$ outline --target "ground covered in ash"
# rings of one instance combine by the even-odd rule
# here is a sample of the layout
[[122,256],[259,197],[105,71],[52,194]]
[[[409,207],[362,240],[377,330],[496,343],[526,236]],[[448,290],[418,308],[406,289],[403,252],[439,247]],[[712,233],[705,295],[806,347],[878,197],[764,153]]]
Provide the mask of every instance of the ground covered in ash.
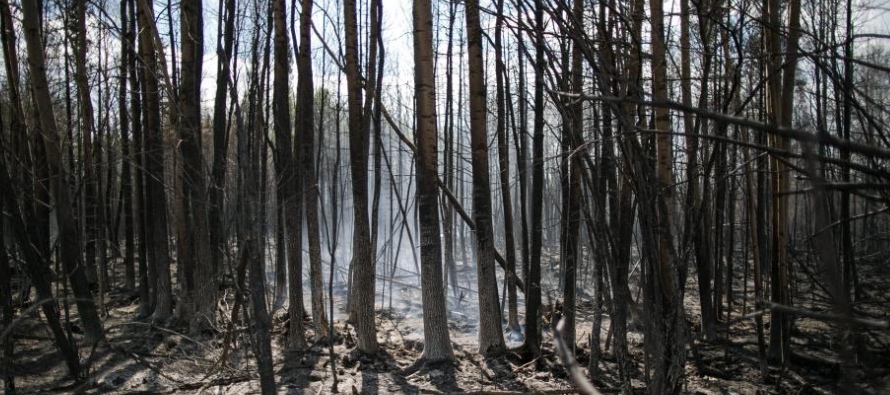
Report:
[[[423,341],[419,291],[409,273],[395,274],[378,284],[377,323],[381,352],[371,358],[357,354],[352,329],[343,319],[345,287],[335,287],[337,336],[332,355],[328,341],[310,341],[311,347],[303,353],[285,353],[286,315],[282,309],[275,312],[273,333],[276,379],[279,394],[325,394],[337,391],[343,394],[478,394],[499,395],[576,393],[574,386],[553,350],[551,318],[558,313],[555,272],[544,271],[544,356],[528,363],[511,353],[500,359],[486,360],[477,354],[476,299],[471,287],[461,288],[457,295],[449,297],[449,326],[456,357],[454,364],[415,368],[414,363],[422,355]],[[219,333],[189,336],[181,323],[155,323],[137,317],[137,300],[130,292],[116,291],[109,294],[105,324],[109,340],[92,347],[73,331],[84,363],[90,366],[87,378],[77,382],[66,375],[64,364],[55,349],[46,326],[33,311],[13,329],[16,346],[14,365],[18,393],[151,394],[259,394],[259,382],[250,342],[250,329],[245,322],[235,323],[229,345],[224,340],[233,298],[230,294],[220,302]],[[740,276],[729,322],[721,323],[719,339],[707,343],[697,336],[699,314],[694,281],[685,292],[689,334],[684,392],[694,394],[822,394],[845,393],[890,394],[890,333],[885,329],[862,329],[855,340],[866,350],[851,364],[840,359],[838,350],[850,339],[837,339],[835,325],[799,316],[792,332],[792,359],[767,366],[765,380],[760,361],[754,320],[745,316],[756,312]],[[629,367],[634,393],[645,393],[646,362],[641,322],[637,314],[628,337],[632,363]],[[595,383],[603,393],[620,393],[615,360],[607,344],[609,323],[607,310],[600,342],[605,351]],[[889,319],[887,285],[875,283],[856,307],[858,313],[884,323]],[[583,287],[579,289],[578,360],[583,367],[588,363],[592,304]],[[817,281],[796,290],[796,305],[815,311],[829,309],[819,296]],[[507,333],[508,347],[521,344],[521,334]],[[888,278],[885,273],[867,273],[870,279]],[[308,338],[312,339],[312,322],[307,318]],[[880,266],[864,270],[889,270]],[[76,310],[71,317],[76,329]]]

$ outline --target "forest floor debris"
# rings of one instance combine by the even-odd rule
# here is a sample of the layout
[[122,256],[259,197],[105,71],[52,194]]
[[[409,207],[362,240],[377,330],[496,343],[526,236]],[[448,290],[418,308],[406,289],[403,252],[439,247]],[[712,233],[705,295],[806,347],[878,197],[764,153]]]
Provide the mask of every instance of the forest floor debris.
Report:
[[[139,320],[136,301],[128,292],[109,293],[108,313],[105,323],[109,339],[96,347],[84,344],[76,333],[82,361],[91,361],[87,378],[79,383],[65,376],[65,365],[56,353],[43,322],[29,319],[13,330],[16,346],[15,368],[19,393],[154,394],[259,394],[259,382],[250,345],[249,329],[243,321],[233,326],[235,334],[226,362],[220,364],[224,335],[187,336],[179,325]],[[338,335],[334,346],[339,394],[475,394],[482,395],[569,394],[578,392],[553,350],[551,321],[559,306],[546,306],[544,355],[533,361],[523,361],[511,353],[502,359],[486,360],[476,353],[475,313],[469,308],[454,311],[449,321],[456,360],[452,365],[410,370],[423,352],[422,318],[417,303],[419,289],[403,286],[391,306],[378,310],[377,323],[381,352],[371,358],[355,353],[352,328],[341,319],[334,320]],[[845,383],[856,382],[859,393],[890,394],[890,335],[883,328],[868,328],[868,350],[854,366],[845,366],[838,356],[839,343],[832,324],[806,317],[797,318],[794,329],[791,361],[768,367],[768,379],[764,382],[758,358],[758,345],[752,318],[733,320],[731,326],[722,325],[718,340],[703,341],[696,336],[698,315],[694,283],[686,291],[687,320],[691,331],[684,392],[695,394],[837,394]],[[325,394],[334,392],[329,343],[316,341],[303,353],[288,353],[283,348],[287,315],[280,311],[275,314],[274,347],[277,385],[281,394]],[[640,326],[627,334],[632,357],[631,382],[635,393],[645,393],[644,341]],[[577,363],[586,368],[589,360],[590,301],[582,298],[578,310],[578,341]],[[607,350],[599,364],[601,375],[594,382],[602,393],[617,393],[619,386],[616,362],[611,352]],[[887,321],[886,296],[872,296],[856,306],[867,317]],[[797,305],[813,308],[819,300],[800,296]],[[730,317],[742,317],[741,292]],[[602,338],[605,343],[610,322],[606,316]],[[72,311],[72,322],[77,323],[76,309]],[[753,305],[747,304],[745,313],[751,313]],[[472,306],[471,301],[452,301]]]

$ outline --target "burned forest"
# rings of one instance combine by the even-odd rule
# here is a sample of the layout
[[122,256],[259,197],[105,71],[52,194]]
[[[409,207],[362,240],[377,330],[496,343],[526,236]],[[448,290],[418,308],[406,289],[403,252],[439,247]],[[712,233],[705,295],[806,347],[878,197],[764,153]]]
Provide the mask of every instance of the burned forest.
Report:
[[0,0],[0,379],[5,394],[425,394],[436,395],[627,394],[888,394],[890,384],[890,3],[875,0]]

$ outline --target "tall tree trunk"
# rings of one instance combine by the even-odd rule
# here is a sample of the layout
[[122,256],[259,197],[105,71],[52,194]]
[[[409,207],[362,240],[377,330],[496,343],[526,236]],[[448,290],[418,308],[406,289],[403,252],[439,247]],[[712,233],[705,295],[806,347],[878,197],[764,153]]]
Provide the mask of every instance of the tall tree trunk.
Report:
[[203,0],[184,0],[180,2],[181,12],[181,74],[179,92],[179,122],[177,122],[180,139],[179,146],[182,159],[181,171],[183,193],[181,201],[187,228],[184,239],[179,239],[179,269],[185,273],[184,296],[181,305],[190,304],[188,311],[195,316],[190,319],[192,333],[212,328],[215,321],[217,294],[215,271],[212,265],[209,233],[207,177],[203,156],[201,130],[201,83],[203,59]]
[[502,32],[504,20],[503,10],[504,0],[498,0],[497,5],[497,18],[495,35],[496,91],[496,104],[497,108],[496,123],[496,131],[498,142],[498,150],[499,174],[504,220],[504,225],[506,270],[505,270],[508,313],[507,324],[510,331],[519,331],[517,306],[516,277],[516,250],[514,236],[513,202],[511,196],[509,158],[509,142],[506,124],[505,85],[506,69],[503,58],[503,51]]
[[[3,38],[2,42],[10,111],[9,133],[0,133],[0,146],[4,151],[9,148],[14,152],[18,152],[15,141],[19,138],[27,136],[27,130],[24,123],[22,105],[18,87],[20,75],[16,47],[16,37],[8,1],[0,0],[0,32]],[[6,330],[11,326],[14,319],[15,311],[13,305],[10,258],[7,253],[5,232],[8,222],[5,215],[0,221],[0,304],[2,308],[2,327]],[[0,364],[5,393],[10,395],[16,392],[14,379],[13,364],[15,341],[11,335],[2,339],[3,353],[3,358]],[[8,173],[6,166],[6,152],[0,152],[0,164],[6,193],[11,193],[12,180]],[[67,338],[56,339],[61,352],[65,353]],[[0,213],[6,213],[5,196],[0,196]],[[49,324],[58,323],[58,317],[53,321],[51,317],[46,317]],[[69,372],[76,371],[80,369],[75,364],[76,370],[69,364]],[[50,313],[55,314],[54,302]],[[4,127],[0,119],[0,131]],[[60,331],[60,327],[52,332]],[[7,136],[13,137],[7,140]]]
[[[565,200],[567,204],[563,209],[566,219],[563,252],[564,271],[563,284],[563,299],[564,339],[573,353],[576,341],[575,332],[575,309],[577,270],[580,252],[580,241],[579,233],[582,214],[581,207],[582,192],[581,187],[581,160],[583,153],[579,152],[583,131],[583,101],[577,101],[566,109],[566,125],[564,129],[564,146],[568,146],[568,151],[564,153],[568,170],[568,195]],[[571,58],[571,88],[575,93],[583,94],[582,63],[582,53],[581,42],[574,40]],[[584,31],[583,20],[583,0],[574,0],[572,12],[578,31]]]
[[479,4],[477,0],[466,0],[466,8],[471,136],[471,156],[473,180],[473,211],[476,227],[477,263],[477,273],[480,323],[479,328],[479,351],[483,356],[492,357],[502,354],[505,350],[498,297],[494,255],[495,251],[491,210],[490,180],[487,142],[486,89],[484,70],[482,33],[479,14]]
[[[444,145],[443,166],[445,187],[451,191],[455,191],[455,123],[453,93],[453,71],[454,67],[453,54],[454,28],[456,17],[456,2],[450,2],[448,8],[448,25],[445,73],[445,96]],[[452,203],[446,199],[443,192],[442,202],[443,208],[442,228],[444,255],[444,264],[448,281],[454,297],[459,297],[460,293],[458,285],[458,275],[455,257],[456,241],[455,211]]]
[[[649,169],[641,168],[642,157],[631,158],[638,170],[634,172],[638,182],[637,189],[646,207],[646,215],[641,215],[641,226],[645,228],[644,237],[649,234],[650,261],[646,275],[648,284],[644,289],[648,293],[646,306],[650,314],[648,318],[650,330],[646,337],[651,355],[653,375],[650,390],[651,394],[675,394],[681,391],[685,351],[683,336],[685,321],[682,306],[682,290],[678,275],[678,264],[673,243],[673,172],[671,127],[669,110],[664,107],[655,107],[654,112],[654,129],[662,132],[655,137],[656,147],[656,160],[655,165],[657,184],[655,189],[646,175]],[[652,58],[653,100],[668,100],[667,77],[667,66],[663,2],[650,0]]]
[[72,210],[69,186],[69,175],[62,163],[61,147],[62,142],[57,129],[52,101],[47,82],[44,51],[41,37],[39,8],[36,0],[24,0],[22,4],[24,35],[29,59],[32,93],[39,115],[39,122],[43,137],[46,154],[46,161],[52,178],[51,191],[58,224],[62,261],[73,291],[84,331],[85,339],[89,344],[104,339],[104,332],[97,308],[90,292],[80,250],[80,235]]
[[345,63],[348,97],[348,114],[350,165],[352,180],[353,218],[354,231],[353,235],[352,284],[350,291],[350,318],[355,324],[359,350],[366,354],[375,354],[379,347],[376,336],[374,311],[375,265],[375,257],[372,245],[368,211],[368,188],[367,184],[368,156],[368,140],[367,130],[363,126],[364,122],[361,105],[362,101],[361,83],[359,74],[357,21],[355,0],[344,0],[345,52]]
[[139,45],[143,67],[142,74],[142,84],[144,120],[142,124],[144,136],[145,199],[143,201],[143,209],[148,257],[149,277],[152,281],[154,306],[153,319],[162,323],[170,318],[173,310],[172,289],[168,234],[167,203],[165,194],[164,157],[163,133],[161,129],[160,108],[160,97],[158,75],[162,67],[159,63],[159,54],[152,0],[135,1],[139,5],[137,15],[141,31],[139,39]]
[[132,33],[129,29],[130,25],[130,18],[128,11],[129,0],[121,0],[120,5],[121,15],[120,24],[121,30],[119,88],[119,122],[121,141],[121,179],[120,183],[121,207],[124,224],[124,252],[123,263],[125,270],[125,288],[132,291],[136,289],[135,238],[133,204],[133,179],[132,175],[134,151],[130,138],[130,116],[128,110],[128,104],[127,95],[132,52],[130,48]]
[[[797,46],[800,35],[800,0],[792,0],[789,6],[789,31],[783,56],[779,31],[781,25],[780,6],[778,0],[766,0],[764,11],[764,43],[767,56],[767,84],[768,122],[781,127],[791,127],[793,115],[795,76],[797,64]],[[772,185],[772,223],[773,231],[771,279],[771,302],[785,305],[790,304],[790,290],[788,277],[789,263],[788,259],[789,201],[786,192],[790,190],[789,168],[778,158],[771,157]],[[790,317],[785,313],[773,311],[771,315],[770,340],[770,357],[784,364],[786,360],[790,344]],[[772,136],[771,145],[780,150],[788,150],[789,142],[786,137]]]
[[[11,276],[10,263],[6,248],[5,230],[7,221],[4,219],[0,219],[0,302],[2,318],[1,324],[4,332],[10,328],[14,319],[14,310],[12,302]],[[4,385],[4,392],[11,395],[15,393],[15,385],[13,369],[13,363],[15,342],[12,336],[7,336],[0,340],[0,344],[2,344],[2,362],[0,362],[0,371]],[[2,177],[7,178],[4,154],[0,153],[0,161],[2,161],[3,173]],[[0,197],[0,212],[5,212],[4,198]],[[1,140],[0,145],[5,145]]]
[[[848,293],[852,287],[854,301],[858,301],[862,295],[856,268],[855,253],[850,222],[851,214],[851,193],[845,189],[841,194],[840,212],[842,257],[844,286]],[[844,51],[844,93],[849,96],[843,101],[843,124],[840,137],[848,141],[851,137],[852,113],[852,107],[854,87],[854,32],[852,4],[852,0],[847,0],[845,5],[846,23],[846,33]],[[851,179],[851,173],[849,167],[841,167],[841,183],[849,183]],[[851,159],[850,149],[842,148],[840,152],[840,159],[848,163]]]
[[518,64],[518,91],[519,119],[518,136],[514,135],[514,142],[517,146],[516,150],[519,187],[519,209],[521,220],[521,227],[522,279],[528,284],[530,254],[529,233],[529,226],[528,193],[529,183],[528,170],[529,166],[528,157],[528,124],[527,119],[528,107],[525,66],[523,51],[525,50],[522,32],[517,32],[517,45],[520,58]]
[[289,105],[289,74],[288,43],[286,25],[284,0],[273,0],[272,6],[274,30],[274,65],[273,69],[272,118],[276,149],[275,162],[278,183],[277,188],[279,201],[285,211],[285,216],[289,287],[289,314],[288,347],[292,349],[301,349],[305,347],[303,320],[302,257],[301,197],[298,193],[295,164],[292,147]]
[[[260,377],[261,394],[267,395],[276,394],[276,390],[271,343],[271,319],[266,308],[265,257],[262,244],[265,221],[263,217],[261,191],[263,187],[261,165],[263,161],[264,133],[261,132],[265,124],[263,113],[263,102],[264,90],[261,82],[251,88],[251,113],[249,124],[242,128],[242,121],[238,120],[237,148],[239,167],[240,200],[238,223],[241,266],[248,269],[248,279],[250,290],[252,332],[255,356]],[[261,75],[260,71],[254,71],[255,75]],[[252,82],[263,81],[259,77]]]
[[[687,183],[686,202],[686,214],[682,246],[694,243],[695,258],[698,283],[702,330],[706,338],[710,339],[716,336],[716,321],[713,303],[713,295],[711,289],[713,252],[710,240],[708,201],[707,179],[700,181],[701,172],[699,161],[707,162],[697,135],[707,133],[706,120],[684,112],[683,120],[687,161],[686,172]],[[683,0],[681,4],[681,48],[682,101],[685,105],[692,106],[691,76],[690,27],[689,15],[693,12],[689,9],[689,0]],[[699,92],[699,106],[703,108],[707,105],[710,56],[711,43],[703,42],[704,49],[702,77]],[[703,3],[698,6],[699,12],[700,37],[702,41],[711,40],[708,30],[709,22],[703,14],[708,5]],[[685,283],[686,265],[681,265],[681,283]]]
[[528,359],[533,359],[541,356],[541,322],[540,318],[541,298],[541,272],[542,228],[544,177],[543,165],[544,159],[543,145],[544,129],[544,119],[543,74],[545,66],[544,56],[545,48],[543,32],[544,28],[543,13],[543,0],[535,0],[535,51],[534,108],[532,160],[533,164],[531,192],[531,228],[529,267],[526,282],[526,335],[524,346]]
[[142,124],[142,116],[143,112],[142,103],[140,71],[137,67],[137,49],[136,44],[137,28],[137,15],[136,0],[127,0],[130,8],[128,47],[130,51],[129,62],[129,86],[132,93],[130,97],[130,114],[133,137],[134,184],[132,212],[136,246],[138,251],[137,264],[139,305],[138,316],[143,317],[149,316],[154,309],[155,301],[152,295],[157,295],[152,289],[154,285],[154,269],[149,267],[147,248],[148,248],[147,240],[145,206],[145,157],[144,153],[145,142]]
[[424,334],[424,348],[422,358],[427,363],[452,360],[454,356],[447,325],[446,298],[441,257],[441,244],[439,224],[439,215],[437,151],[437,142],[434,59],[432,42],[433,38],[431,4],[430,0],[415,0],[413,5],[414,25],[414,53],[416,100],[417,105],[416,118],[417,131],[415,139],[417,148],[416,171],[418,210],[420,224],[421,276]]
[[235,33],[235,21],[237,14],[236,4],[235,0],[225,0],[224,27],[218,40],[223,42],[222,51],[217,50],[218,60],[216,85],[212,125],[213,139],[213,159],[211,171],[211,183],[208,190],[209,199],[208,215],[210,226],[209,232],[211,249],[210,254],[211,266],[218,275],[223,266],[224,252],[226,248],[227,236],[224,218],[225,209],[224,204],[226,185],[227,151],[229,138],[228,134],[226,110],[226,95],[231,73],[230,63],[234,52]]
[[302,145],[302,156],[306,214],[310,262],[311,299],[312,313],[318,337],[325,338],[328,334],[328,326],[324,306],[324,292],[322,274],[321,249],[318,208],[319,192],[319,185],[315,165],[316,161],[314,143],[315,128],[314,119],[314,90],[311,57],[311,17],[313,5],[313,0],[303,0],[300,18],[300,37],[299,52],[297,56],[298,77],[297,96],[297,117],[299,124],[298,132],[301,137]]
[[[91,286],[98,285],[98,279],[101,275],[96,267],[97,241],[101,236],[98,220],[98,211],[102,209],[99,205],[98,198],[98,182],[96,173],[93,137],[95,133],[94,126],[94,115],[87,71],[86,60],[88,50],[86,34],[86,0],[78,0],[75,4],[75,30],[73,34],[76,38],[73,47],[75,70],[74,77],[77,90],[81,124],[81,147],[83,154],[83,172],[84,194],[83,199],[85,216],[83,220],[86,229],[85,252],[86,277]],[[103,266],[102,270],[107,269],[104,262],[99,262]]]

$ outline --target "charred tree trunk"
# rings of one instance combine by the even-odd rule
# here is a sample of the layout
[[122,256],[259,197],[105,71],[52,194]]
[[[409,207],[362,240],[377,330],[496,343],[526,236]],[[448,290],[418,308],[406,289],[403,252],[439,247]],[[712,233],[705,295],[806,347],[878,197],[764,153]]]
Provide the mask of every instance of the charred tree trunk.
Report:
[[107,284],[99,284],[100,277],[105,277],[102,272],[107,270],[106,262],[99,262],[103,267],[97,270],[97,241],[100,237],[100,225],[98,221],[98,211],[102,209],[99,202],[97,169],[95,165],[96,157],[93,139],[95,133],[94,126],[94,115],[87,71],[86,59],[88,51],[86,33],[86,0],[78,0],[75,4],[75,24],[73,36],[76,37],[73,47],[75,69],[74,76],[79,106],[80,116],[81,148],[83,155],[83,175],[84,191],[83,200],[85,216],[82,220],[86,228],[85,253],[86,276],[91,286],[100,286],[100,291],[105,288]]
[[137,67],[137,28],[137,15],[136,0],[127,0],[130,6],[131,14],[128,24],[129,28],[128,47],[130,51],[129,62],[129,86],[132,93],[130,97],[130,114],[133,137],[133,161],[136,165],[134,167],[134,185],[132,215],[136,244],[135,248],[138,252],[137,265],[139,304],[138,316],[147,317],[152,313],[155,303],[152,295],[156,295],[152,289],[154,285],[154,268],[149,268],[145,209],[145,180],[144,135],[141,121],[143,112],[142,103],[140,72]]
[[292,349],[302,349],[306,346],[303,324],[302,254],[301,196],[298,192],[295,163],[293,156],[288,95],[289,67],[287,36],[284,0],[274,0],[272,4],[274,31],[274,65],[273,69],[272,118],[276,149],[275,162],[278,184],[278,199],[285,214],[289,288],[289,314],[288,347]]
[[229,135],[227,126],[226,105],[227,89],[231,73],[230,63],[234,52],[235,34],[235,21],[237,14],[236,4],[235,0],[225,0],[224,25],[222,35],[218,40],[224,44],[217,48],[218,61],[212,124],[213,142],[213,159],[211,171],[211,179],[208,191],[209,206],[208,210],[210,245],[210,264],[214,271],[214,275],[219,274],[223,265],[224,253],[226,249],[227,233],[223,216],[225,212],[224,201],[226,186],[226,167]]
[[[682,291],[673,237],[673,172],[671,128],[669,110],[664,107],[655,107],[654,112],[654,129],[662,132],[655,137],[656,152],[655,175],[651,176],[639,149],[631,149],[636,153],[628,160],[633,162],[637,191],[641,198],[641,226],[644,230],[644,249],[648,249],[648,264],[644,284],[648,329],[646,339],[650,356],[652,376],[650,394],[680,394],[685,358],[685,344],[684,340],[685,320],[682,304]],[[653,100],[668,100],[667,77],[667,67],[663,7],[662,2],[650,1],[652,56]]]
[[304,188],[310,263],[311,298],[312,314],[316,330],[316,334],[320,339],[328,336],[328,326],[324,306],[324,292],[322,274],[321,249],[318,208],[319,192],[319,185],[315,165],[316,161],[314,145],[314,90],[311,57],[311,17],[313,5],[313,0],[303,0],[300,18],[300,37],[299,52],[297,56],[298,77],[297,96],[297,105],[298,133],[301,137]]
[[[12,188],[2,188],[2,204],[9,214],[4,216],[5,220],[11,221],[11,227],[18,242],[25,262],[24,266],[26,273],[31,279],[44,315],[56,346],[59,350],[71,377],[78,377],[81,372],[81,366],[76,345],[66,334],[59,317],[59,307],[53,294],[50,281],[52,275],[46,259],[41,254],[33,240],[38,237],[33,226],[29,227],[25,221],[22,210],[16,201]],[[12,185],[5,157],[0,156],[0,181],[4,185]],[[12,384],[12,370],[3,370],[7,392]],[[12,336],[7,336],[4,340],[4,353],[12,351]],[[8,312],[4,307],[4,321],[9,313],[9,322],[12,322],[12,307],[10,303]],[[4,369],[12,367],[11,354],[9,359],[4,358]],[[9,281],[10,276],[4,276],[2,281]],[[0,258],[6,258],[5,248]],[[9,327],[4,324],[4,329]],[[11,293],[9,296],[11,304]]]
[[506,268],[505,272],[508,316],[507,324],[510,331],[519,331],[517,306],[516,277],[516,252],[513,227],[514,222],[510,183],[509,142],[506,124],[505,86],[506,68],[503,58],[503,51],[502,32],[504,21],[503,9],[505,1],[499,0],[497,4],[497,18],[495,35],[496,91],[496,104],[497,108],[496,123],[496,131],[498,143],[498,151],[499,173],[504,219],[504,227]]
[[[187,231],[179,241],[179,269],[185,272],[184,296],[179,311],[186,311],[194,315],[189,321],[193,333],[210,329],[214,325],[217,300],[217,289],[214,269],[212,265],[209,233],[207,177],[202,148],[200,87],[203,61],[203,0],[184,0],[180,2],[181,10],[181,74],[179,92],[179,122],[177,122],[180,139],[178,146],[182,157],[181,173],[183,194],[181,202]],[[186,310],[185,304],[191,305]]]
[[531,191],[530,253],[526,283],[526,337],[523,347],[527,353],[526,358],[530,360],[539,357],[541,353],[541,322],[540,318],[541,302],[541,263],[544,174],[543,164],[544,160],[543,144],[544,130],[544,102],[543,87],[544,83],[543,74],[545,66],[545,45],[543,33],[544,28],[543,15],[543,0],[535,0],[535,55],[533,145],[531,158],[533,168]]
[[[252,341],[260,379],[261,393],[265,395],[276,394],[276,390],[271,343],[271,318],[266,308],[265,255],[263,251],[263,233],[265,226],[263,203],[263,183],[264,141],[265,135],[262,131],[265,125],[264,108],[264,78],[260,77],[264,74],[264,69],[257,68],[253,70],[249,98],[249,121],[245,126],[239,110],[236,106],[237,128],[239,132],[237,136],[238,184],[238,195],[239,207],[237,221],[240,259],[239,268],[239,284],[243,284],[243,270],[247,270],[252,317],[250,316]],[[256,40],[253,47],[254,66],[259,66],[257,50],[261,40]],[[237,97],[233,92],[233,101],[237,101]]]
[[51,193],[58,223],[62,262],[71,285],[84,329],[85,339],[88,343],[98,342],[104,338],[104,332],[98,312],[90,291],[80,252],[80,235],[75,218],[71,210],[72,204],[69,188],[69,174],[62,162],[62,142],[57,129],[52,100],[47,82],[44,49],[41,37],[39,8],[36,0],[26,0],[22,2],[23,28],[29,61],[33,97],[38,110],[40,127],[42,132],[46,154],[46,161],[52,178]]
[[417,127],[416,142],[417,149],[416,170],[418,211],[420,226],[421,278],[424,331],[424,347],[422,360],[431,363],[453,360],[454,356],[447,325],[446,298],[441,257],[441,249],[438,189],[436,106],[435,97],[435,80],[433,58],[433,32],[431,12],[431,4],[429,0],[415,0],[413,5],[414,25],[414,53],[416,100],[417,105],[416,120]]
[[[564,145],[568,147],[568,151],[564,153],[568,167],[568,196],[564,200],[568,204],[563,209],[565,216],[565,234],[563,250],[564,273],[563,282],[563,299],[564,339],[573,353],[576,342],[575,331],[575,309],[577,273],[580,252],[580,224],[582,215],[581,166],[581,159],[583,154],[580,150],[584,125],[583,120],[583,101],[577,101],[566,109],[566,125],[564,129]],[[582,43],[574,39],[571,60],[571,86],[575,93],[583,94],[582,63]],[[579,0],[574,0],[572,12],[578,31],[584,31],[583,20],[583,2]]]
[[[454,68],[453,53],[454,29],[456,17],[456,4],[452,1],[448,7],[448,25],[445,73],[445,89],[444,140],[443,157],[444,185],[450,191],[455,191],[455,123],[453,93],[453,72]],[[443,191],[442,202],[443,209],[442,228],[444,255],[444,264],[448,281],[454,297],[459,297],[460,293],[458,285],[458,275],[455,257],[456,242],[457,238],[455,222],[455,211],[452,203],[445,197]]]
[[355,324],[359,350],[366,354],[375,354],[379,348],[376,336],[374,310],[375,262],[368,212],[368,188],[367,184],[368,156],[368,134],[363,125],[361,81],[359,74],[357,21],[355,0],[344,0],[345,52],[345,66],[348,96],[348,116],[350,163],[352,186],[354,233],[353,232],[352,285],[350,292],[350,319]]
[[469,79],[469,86],[473,188],[473,209],[476,228],[477,266],[480,326],[479,333],[479,352],[486,357],[497,357],[505,351],[505,346],[501,324],[495,268],[495,251],[491,207],[490,179],[487,142],[486,87],[484,74],[482,33],[479,14],[479,4],[477,0],[466,0],[466,11]]
[[139,45],[143,67],[142,73],[143,117],[145,176],[145,198],[143,202],[144,224],[146,236],[149,276],[152,283],[153,319],[160,322],[168,321],[173,311],[172,284],[167,226],[168,222],[167,205],[165,190],[163,133],[161,129],[160,106],[160,96],[158,76],[161,69],[159,65],[159,52],[155,38],[156,31],[152,0],[137,1],[139,5],[137,15],[140,29]]
[[130,24],[130,17],[128,13],[129,0],[120,0],[121,16],[120,24],[121,30],[119,88],[119,122],[121,142],[121,178],[120,183],[121,207],[124,224],[124,252],[123,263],[125,270],[125,288],[132,291],[136,290],[135,237],[133,203],[133,156],[134,150],[130,138],[130,126],[131,118],[128,112],[127,92],[131,62],[130,57],[134,56],[131,50],[131,35],[136,34],[129,30]]

